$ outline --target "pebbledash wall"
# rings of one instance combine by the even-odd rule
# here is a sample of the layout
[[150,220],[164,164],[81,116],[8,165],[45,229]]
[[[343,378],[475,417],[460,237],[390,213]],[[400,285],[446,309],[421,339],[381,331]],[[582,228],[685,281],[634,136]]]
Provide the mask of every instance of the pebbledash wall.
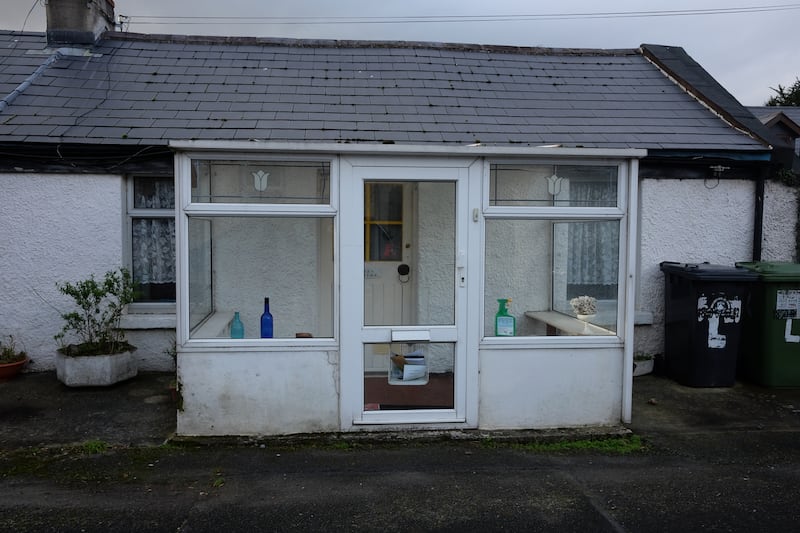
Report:
[[[53,338],[63,325],[59,314],[70,308],[70,301],[57,291],[56,282],[81,280],[93,272],[98,276],[125,263],[125,177],[117,175],[20,174],[0,174],[0,334],[12,334],[32,358],[31,371],[52,370],[57,345]],[[639,220],[640,246],[637,310],[646,318],[635,329],[635,351],[658,353],[663,351],[664,281],[658,265],[663,260],[728,264],[751,259],[754,215],[755,182],[747,180],[696,180],[650,179],[643,175],[640,180]],[[794,189],[768,180],[765,189],[762,260],[795,261],[795,227],[798,203]],[[143,314],[124,317],[129,339],[136,345],[141,370],[167,371],[174,369],[174,362],[167,352],[174,340],[175,316]]]
[[[683,263],[706,262],[733,266],[738,261],[752,260],[754,212],[756,183],[749,180],[696,180],[650,179],[640,175],[639,233],[640,251],[637,309],[650,315],[653,323],[635,327],[634,352],[663,353],[664,339],[664,277],[659,267],[661,261],[675,261]],[[794,189],[773,181],[767,181],[765,185],[762,250],[762,261],[795,261],[795,225],[797,218],[797,196]]]
[[[53,337],[62,327],[61,313],[72,310],[72,300],[59,293],[56,283],[84,279],[93,273],[101,276],[107,271],[120,267],[124,262],[125,203],[125,179],[120,175],[20,174],[0,174],[0,335],[13,335],[16,342],[27,351],[32,360],[28,371],[51,370],[55,368],[54,358],[58,345]],[[175,367],[172,359],[166,352],[174,338],[175,318],[152,315],[128,320],[128,325],[138,328],[129,332],[129,340],[138,347],[137,354],[141,370],[170,370]]]
[[765,186],[764,215],[763,221],[764,231],[764,236],[762,240],[762,259],[766,261],[797,261],[797,247],[798,195],[798,190],[777,182],[767,181]]

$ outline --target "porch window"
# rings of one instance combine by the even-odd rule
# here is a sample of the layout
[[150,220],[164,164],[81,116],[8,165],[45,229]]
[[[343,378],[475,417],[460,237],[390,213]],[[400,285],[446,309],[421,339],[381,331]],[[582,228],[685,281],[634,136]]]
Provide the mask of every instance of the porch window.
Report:
[[[133,176],[129,181],[128,208],[128,218],[130,233],[130,266],[134,281],[137,285],[136,304],[169,304],[174,307],[176,292],[175,245],[175,216],[174,181],[172,177]],[[140,310],[144,305],[137,305]]]
[[[574,165],[502,163],[491,165],[485,231],[484,336],[495,336],[495,316],[502,304],[499,300],[511,299],[510,310],[516,321],[516,335],[616,335],[618,317],[620,257],[620,230],[623,213],[619,191],[620,165]],[[577,308],[570,303],[577,298],[593,304]]]
[[204,203],[258,204],[269,205],[296,204],[311,204],[322,205],[330,203],[330,162],[250,160],[195,160],[192,169],[192,202]]
[[545,165],[492,164],[491,168],[490,189],[490,206],[546,207],[617,207],[617,187],[618,175],[617,166]]
[[261,338],[260,319],[264,309],[264,299],[269,298],[274,327],[274,338],[333,337],[334,328],[333,291],[334,268],[333,243],[334,213],[330,198],[330,161],[214,160],[194,160],[192,164],[190,206],[186,208],[188,237],[188,293],[190,337],[196,339],[231,338],[231,320],[237,312],[244,327],[244,338]]

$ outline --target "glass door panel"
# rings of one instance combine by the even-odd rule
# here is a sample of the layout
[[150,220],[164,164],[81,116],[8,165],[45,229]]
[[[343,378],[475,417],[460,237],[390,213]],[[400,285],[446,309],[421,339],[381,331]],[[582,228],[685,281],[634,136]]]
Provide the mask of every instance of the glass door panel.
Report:
[[365,368],[371,367],[375,369],[364,373],[364,411],[415,409],[454,409],[454,397],[455,343],[376,343],[364,345]]
[[364,272],[364,324],[368,326],[453,325],[455,320],[455,182],[391,182],[369,181],[365,183],[364,232],[365,267]]
[[[364,181],[364,326],[392,332],[409,325],[426,332],[428,327],[455,326],[456,311],[456,181]],[[403,342],[383,343],[366,341],[363,346],[364,411],[387,410],[455,409],[455,386],[456,344],[448,342]]]

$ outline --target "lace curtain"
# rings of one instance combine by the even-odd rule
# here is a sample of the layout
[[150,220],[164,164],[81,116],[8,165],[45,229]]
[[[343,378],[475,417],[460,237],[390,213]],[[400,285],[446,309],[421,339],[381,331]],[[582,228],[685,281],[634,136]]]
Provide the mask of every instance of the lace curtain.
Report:
[[[619,226],[617,221],[610,222],[578,222],[569,224],[569,258],[567,277],[568,283],[575,285],[616,285],[618,281],[619,241]],[[616,197],[616,184],[588,181],[582,182],[577,180],[570,183],[570,195],[571,205],[590,206],[612,205]]]
[[[175,224],[174,217],[162,217],[143,218],[133,217],[132,222],[132,263],[134,280],[143,285],[172,283],[176,282],[175,265]],[[144,179],[136,180],[134,190],[134,209],[174,209],[174,186],[171,179]]]
[[172,283],[176,282],[175,267],[175,224],[174,219],[160,218],[137,218],[132,221],[133,244],[132,257],[134,279],[141,284],[161,283]]

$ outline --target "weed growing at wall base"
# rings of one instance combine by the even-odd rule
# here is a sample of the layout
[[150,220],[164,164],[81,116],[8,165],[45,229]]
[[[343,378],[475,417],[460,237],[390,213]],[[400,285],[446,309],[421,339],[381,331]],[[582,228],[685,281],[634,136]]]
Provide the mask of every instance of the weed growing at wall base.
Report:
[[638,435],[602,438],[594,439],[562,440],[549,442],[503,443],[490,439],[483,442],[484,447],[508,447],[519,450],[540,453],[578,453],[585,452],[623,455],[645,451],[646,447]]

